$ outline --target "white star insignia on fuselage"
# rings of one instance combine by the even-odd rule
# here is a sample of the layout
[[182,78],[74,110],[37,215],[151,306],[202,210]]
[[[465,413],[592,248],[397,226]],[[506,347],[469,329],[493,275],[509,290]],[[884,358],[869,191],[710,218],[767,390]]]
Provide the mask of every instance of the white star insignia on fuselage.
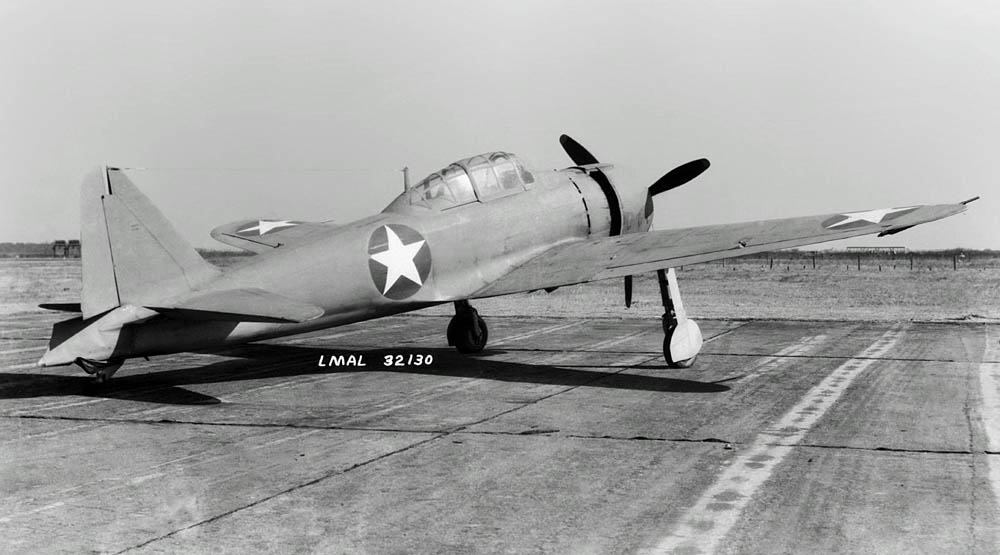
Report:
[[275,221],[265,220],[258,220],[258,225],[239,230],[236,233],[243,233],[253,231],[257,231],[259,235],[263,235],[275,229],[299,225],[295,222],[286,220]]
[[418,285],[423,285],[418,269],[414,262],[415,257],[425,243],[425,240],[420,240],[410,244],[404,245],[400,239],[390,227],[385,226],[388,248],[382,252],[370,255],[372,259],[386,267],[387,273],[382,293],[386,294],[398,280],[401,277],[405,277]]
[[901,208],[893,208],[879,209],[841,214],[845,219],[826,227],[833,228],[845,225],[854,222],[861,221],[865,221],[873,223],[881,223],[886,216],[891,214],[907,210],[913,207],[905,207]]

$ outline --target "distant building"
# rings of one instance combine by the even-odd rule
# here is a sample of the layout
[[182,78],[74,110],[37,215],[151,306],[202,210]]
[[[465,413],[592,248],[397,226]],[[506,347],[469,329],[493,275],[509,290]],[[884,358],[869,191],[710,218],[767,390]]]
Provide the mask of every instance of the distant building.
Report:
[[81,245],[79,240],[72,239],[70,240],[55,240],[52,245],[52,256],[58,258],[81,258]]
[[902,254],[906,252],[906,248],[901,246],[849,246],[846,248],[848,252],[867,253],[896,254]]

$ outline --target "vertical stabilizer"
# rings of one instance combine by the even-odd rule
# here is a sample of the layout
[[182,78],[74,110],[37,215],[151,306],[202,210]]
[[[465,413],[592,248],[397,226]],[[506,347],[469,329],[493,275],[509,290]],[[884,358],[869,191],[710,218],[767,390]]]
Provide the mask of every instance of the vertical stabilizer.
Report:
[[184,240],[163,216],[120,170],[103,167],[85,177],[81,193],[81,241],[83,273],[83,297],[81,301],[83,317],[88,318],[124,304],[142,305],[165,299],[188,291],[218,275],[219,270],[207,262]]

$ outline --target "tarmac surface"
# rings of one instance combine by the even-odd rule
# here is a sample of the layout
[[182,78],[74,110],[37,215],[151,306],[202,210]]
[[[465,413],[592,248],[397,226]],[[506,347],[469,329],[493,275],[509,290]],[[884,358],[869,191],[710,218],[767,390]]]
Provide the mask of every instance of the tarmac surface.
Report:
[[[75,367],[36,369],[56,315],[23,314],[4,319],[0,345],[0,553],[312,553],[996,553],[1000,540],[1000,324],[962,323],[701,320],[707,342],[694,369],[672,371],[662,362],[660,321],[487,316],[491,340],[478,356],[461,356],[445,346],[445,316],[395,317],[208,354],[189,353],[130,362],[103,387]],[[385,355],[404,365],[385,367]]]

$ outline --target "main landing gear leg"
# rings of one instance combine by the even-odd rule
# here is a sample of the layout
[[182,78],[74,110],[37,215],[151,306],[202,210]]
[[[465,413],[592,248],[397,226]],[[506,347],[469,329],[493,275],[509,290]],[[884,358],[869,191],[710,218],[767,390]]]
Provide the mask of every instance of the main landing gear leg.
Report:
[[658,270],[657,274],[661,297],[665,311],[662,317],[662,323],[664,331],[663,351],[665,360],[670,368],[688,368],[693,365],[702,346],[702,337],[700,329],[695,321],[688,318],[682,302],[674,270],[672,268],[667,270]]
[[118,371],[125,361],[122,359],[111,359],[107,361],[98,361],[81,358],[76,358],[75,363],[83,369],[86,373],[94,375],[97,383],[102,384],[110,380],[114,373]]
[[448,344],[455,347],[459,352],[468,354],[481,352],[487,343],[488,335],[488,330],[485,322],[467,300],[461,300],[454,303],[456,311],[447,328],[447,334]]

